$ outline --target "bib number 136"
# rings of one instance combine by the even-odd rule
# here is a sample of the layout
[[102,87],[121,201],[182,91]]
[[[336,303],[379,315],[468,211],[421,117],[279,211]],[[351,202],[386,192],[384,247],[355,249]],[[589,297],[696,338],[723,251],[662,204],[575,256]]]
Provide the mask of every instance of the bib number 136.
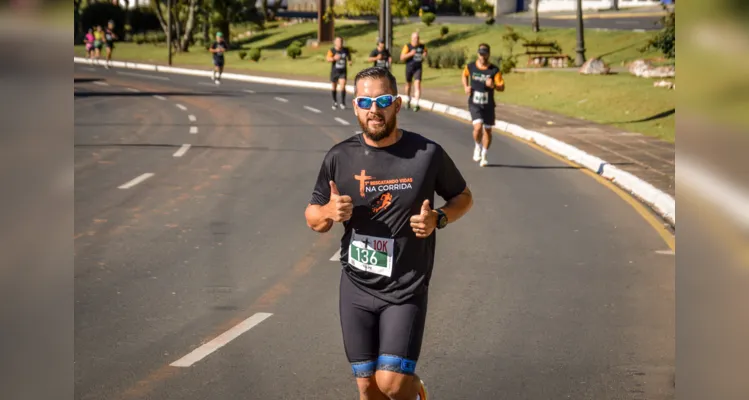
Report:
[[351,242],[349,246],[348,257],[349,264],[358,269],[376,274],[390,277],[392,273],[392,264],[393,258],[394,240],[390,238],[382,238],[364,235],[360,235],[353,231]]

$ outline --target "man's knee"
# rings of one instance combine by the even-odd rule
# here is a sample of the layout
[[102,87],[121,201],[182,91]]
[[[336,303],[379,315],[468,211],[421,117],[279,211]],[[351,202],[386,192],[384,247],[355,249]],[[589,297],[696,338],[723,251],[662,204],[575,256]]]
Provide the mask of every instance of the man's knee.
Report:
[[370,394],[375,390],[377,390],[377,384],[375,380],[375,376],[363,378],[356,378],[358,388],[360,395],[366,396]]
[[376,382],[380,391],[388,397],[392,399],[398,399],[403,398],[404,395],[409,395],[413,390],[413,382],[414,376],[402,374],[390,371],[378,370],[376,374]]

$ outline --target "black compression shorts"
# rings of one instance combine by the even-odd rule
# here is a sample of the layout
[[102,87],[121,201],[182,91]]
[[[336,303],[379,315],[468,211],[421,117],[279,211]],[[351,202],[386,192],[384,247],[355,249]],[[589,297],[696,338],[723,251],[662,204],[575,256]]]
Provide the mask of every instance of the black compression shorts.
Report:
[[337,82],[340,80],[346,80],[347,78],[347,70],[342,70],[332,69],[331,72],[330,78],[331,82]]
[[419,80],[419,82],[422,78],[422,69],[423,69],[421,65],[417,66],[408,66],[407,64],[406,69],[406,82],[411,82],[414,80]]
[[376,370],[386,370],[413,376],[420,353],[425,323],[428,299],[427,293],[417,295],[402,304],[392,304],[382,300],[358,288],[342,270],[340,285],[340,315],[345,351],[355,377],[372,377]]
[[473,104],[469,104],[469,110],[471,115],[472,123],[473,124],[483,123],[484,126],[490,128],[494,126],[495,122],[495,110],[494,106],[478,106]]

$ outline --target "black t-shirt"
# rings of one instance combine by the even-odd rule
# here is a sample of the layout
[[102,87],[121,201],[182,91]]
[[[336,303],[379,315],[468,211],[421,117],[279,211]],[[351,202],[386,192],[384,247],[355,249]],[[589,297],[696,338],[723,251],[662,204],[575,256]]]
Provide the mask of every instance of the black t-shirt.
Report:
[[[341,262],[345,271],[357,286],[379,298],[394,303],[400,303],[427,290],[433,268],[436,240],[436,231],[426,239],[417,239],[410,225],[410,218],[419,213],[424,200],[429,199],[431,208],[435,208],[435,193],[446,201],[462,193],[466,186],[466,182],[450,157],[440,145],[418,134],[403,130],[403,135],[398,142],[385,148],[375,148],[366,144],[360,133],[335,145],[324,158],[311,199],[311,204],[324,205],[330,200],[330,180],[335,182],[341,194],[353,197],[354,210],[351,219],[344,223],[344,234],[341,240]],[[355,266],[363,260],[372,264],[386,265],[388,257],[376,251],[385,249],[392,256],[389,268]],[[354,259],[353,264],[349,262],[349,252]]]
[[114,41],[114,35],[112,30],[108,29],[106,29],[104,34],[105,42],[108,44],[112,44]]
[[383,49],[382,51],[377,50],[379,49],[375,49],[370,53],[370,57],[375,57],[379,55],[380,54],[382,54],[382,59],[380,60],[376,60],[373,65],[375,67],[389,68],[390,66],[388,61],[390,57],[390,53],[387,49]]
[[331,69],[339,71],[347,71],[348,60],[351,53],[347,47],[342,47],[339,51],[334,47],[329,50],[328,55],[329,57],[333,57],[337,54],[340,54],[340,59],[331,63]]
[[[216,41],[211,45],[211,49],[215,49],[222,48],[225,52],[228,48],[227,42],[220,42]],[[223,51],[218,53],[213,53],[213,57],[218,60],[222,60],[224,59],[224,55]]]
[[470,83],[471,91],[469,98],[469,104],[481,107],[486,107],[495,108],[494,89],[486,85],[486,81],[491,78],[494,82],[495,86],[499,86],[503,84],[503,79],[498,66],[490,64],[484,68],[479,68],[475,62],[468,63],[464,70],[464,76],[468,77]]
[[416,53],[410,58],[406,62],[406,66],[409,68],[421,68],[424,60],[424,54],[426,50],[426,46],[420,42],[417,46],[414,46],[409,43],[404,46],[402,50],[402,54],[406,54],[415,49]]

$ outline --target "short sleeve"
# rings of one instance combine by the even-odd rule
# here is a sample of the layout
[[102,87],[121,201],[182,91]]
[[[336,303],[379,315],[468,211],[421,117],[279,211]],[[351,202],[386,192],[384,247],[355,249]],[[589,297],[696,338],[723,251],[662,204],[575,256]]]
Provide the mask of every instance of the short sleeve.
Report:
[[375,49],[370,53],[370,57],[376,57],[378,55],[378,51],[379,50]]
[[310,202],[310,204],[317,205],[324,205],[328,203],[330,199],[330,186],[329,181],[334,180],[335,172],[334,170],[335,166],[335,161],[332,154],[328,153],[323,161],[315,184]]
[[463,192],[467,185],[465,179],[457,168],[453,161],[444,149],[440,145],[436,155],[437,173],[435,189],[436,193],[446,201],[450,200]]
[[463,77],[469,77],[470,75],[468,67],[466,67],[468,66],[464,67],[463,73]]
[[332,51],[333,50],[328,50],[328,52],[326,56],[327,57],[333,57],[334,55]]
[[407,54],[409,51],[408,45],[404,45],[404,48],[403,46],[401,54]]

